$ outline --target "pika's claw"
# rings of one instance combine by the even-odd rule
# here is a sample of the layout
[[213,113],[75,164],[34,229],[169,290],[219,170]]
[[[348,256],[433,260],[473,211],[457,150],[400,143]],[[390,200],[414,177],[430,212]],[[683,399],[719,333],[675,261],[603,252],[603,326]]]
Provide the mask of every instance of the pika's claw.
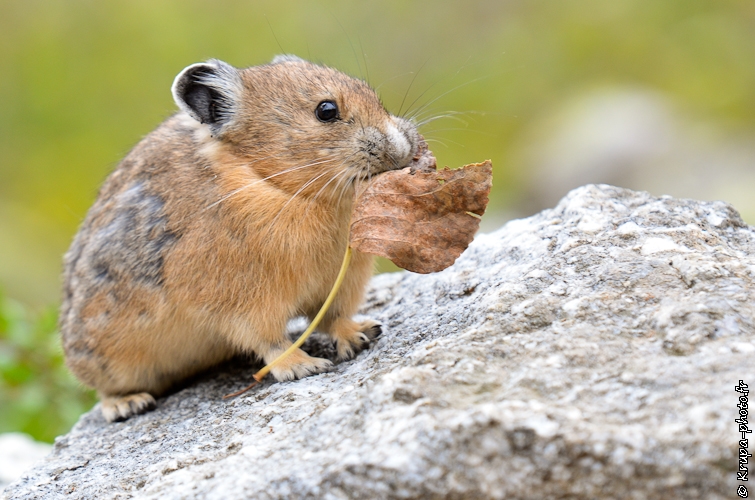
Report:
[[134,416],[151,410],[156,407],[156,402],[153,396],[145,392],[121,396],[108,396],[102,398],[101,407],[104,418],[109,422],[122,421]]
[[362,351],[370,346],[371,341],[378,337],[382,333],[382,329],[379,323],[371,320],[358,323],[346,318],[342,318],[335,322],[331,331],[331,335],[335,338],[336,342],[337,355],[339,360],[347,360],[352,358]]
[[378,338],[382,333],[382,325],[379,323],[371,320],[363,322],[360,326],[360,330],[371,340]]

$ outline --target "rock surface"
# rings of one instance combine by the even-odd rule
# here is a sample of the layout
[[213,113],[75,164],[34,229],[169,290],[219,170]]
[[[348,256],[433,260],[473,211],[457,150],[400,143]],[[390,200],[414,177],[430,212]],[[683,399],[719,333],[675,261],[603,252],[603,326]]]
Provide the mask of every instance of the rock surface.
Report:
[[0,493],[7,484],[16,480],[21,477],[24,471],[30,468],[37,462],[41,461],[50,451],[52,446],[46,443],[36,442],[28,435],[21,433],[4,433],[0,435]]
[[[730,205],[665,198],[603,185],[574,189],[557,207],[527,219],[512,221],[493,234],[479,236],[451,269],[430,276],[399,273],[375,277],[363,313],[384,322],[385,333],[371,349],[323,374],[288,383],[267,382],[246,394],[225,402],[221,396],[246,385],[254,368],[237,362],[191,382],[187,387],[159,401],[157,410],[122,423],[106,424],[97,408],[85,415],[69,434],[58,439],[49,458],[4,491],[9,498],[314,498],[530,498],[734,498],[737,443],[735,384],[755,382],[755,229],[744,224]],[[333,355],[326,342],[314,340],[308,349]]]

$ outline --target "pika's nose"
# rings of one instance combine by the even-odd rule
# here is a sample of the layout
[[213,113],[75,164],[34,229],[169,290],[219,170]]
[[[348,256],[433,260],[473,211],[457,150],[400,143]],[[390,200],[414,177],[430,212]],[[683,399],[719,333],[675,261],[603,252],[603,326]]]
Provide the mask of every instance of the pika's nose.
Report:
[[410,126],[407,121],[397,118],[393,118],[392,122],[389,122],[386,127],[385,135],[392,147],[394,153],[399,164],[404,165],[411,160],[413,153],[413,147],[409,140],[408,134],[403,130]]

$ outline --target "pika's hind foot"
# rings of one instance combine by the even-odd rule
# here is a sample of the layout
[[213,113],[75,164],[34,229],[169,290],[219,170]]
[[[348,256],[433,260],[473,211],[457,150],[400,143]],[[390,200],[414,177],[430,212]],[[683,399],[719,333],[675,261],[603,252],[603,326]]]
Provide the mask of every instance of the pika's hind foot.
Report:
[[105,419],[109,422],[122,421],[127,419],[132,416],[147,412],[156,408],[156,402],[153,396],[145,392],[121,396],[108,396],[102,397],[101,404],[102,412]]
[[346,360],[351,359],[363,350],[369,347],[372,340],[380,336],[382,332],[382,328],[379,322],[369,320],[359,323],[347,318],[338,318],[329,329],[329,333],[335,340],[338,358],[340,360]]
[[[289,356],[271,369],[272,375],[279,381],[286,381],[305,377],[309,375],[319,373],[330,368],[333,364],[329,360],[310,356],[299,348]],[[265,362],[268,363],[273,361],[279,353],[274,356],[265,357]]]

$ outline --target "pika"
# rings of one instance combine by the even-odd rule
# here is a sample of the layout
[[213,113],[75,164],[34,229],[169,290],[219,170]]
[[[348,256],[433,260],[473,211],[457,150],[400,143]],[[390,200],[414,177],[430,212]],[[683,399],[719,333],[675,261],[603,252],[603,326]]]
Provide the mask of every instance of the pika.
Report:
[[[355,187],[375,174],[409,165],[422,140],[412,122],[389,114],[369,84],[330,68],[284,54],[268,64],[240,69],[218,60],[190,65],[176,76],[171,91],[180,110],[139,142],[106,179],[64,258],[64,293],[59,322],[67,365],[82,382],[98,390],[105,419],[114,422],[155,408],[155,399],[181,380],[239,354],[254,354],[268,364],[292,344],[285,332],[287,321],[296,316],[314,317],[334,284],[346,248]],[[374,267],[372,256],[355,251],[343,285],[318,329],[334,339],[339,359],[350,359],[381,332],[378,322],[353,320]],[[271,371],[279,382],[327,370],[331,363],[298,350]]]

